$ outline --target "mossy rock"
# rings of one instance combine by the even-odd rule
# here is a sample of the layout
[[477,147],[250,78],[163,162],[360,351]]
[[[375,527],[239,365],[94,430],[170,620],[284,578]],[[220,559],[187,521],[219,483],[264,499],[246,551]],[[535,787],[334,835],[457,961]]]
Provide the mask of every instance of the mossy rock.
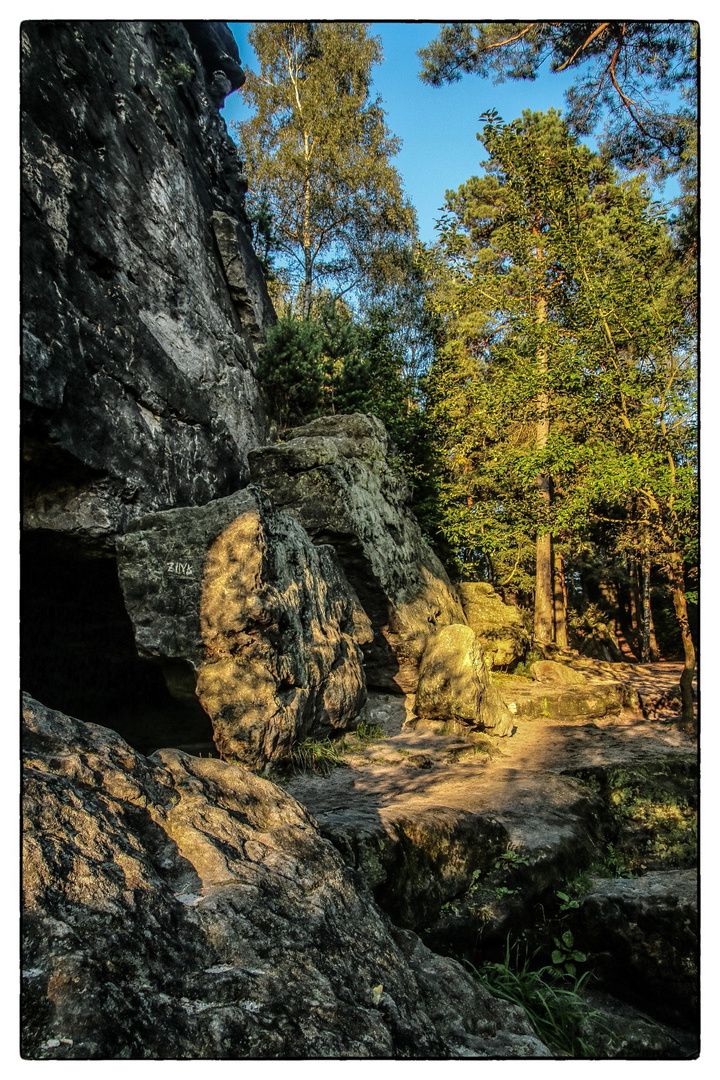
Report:
[[604,802],[611,827],[612,844],[615,858],[622,857],[622,864],[628,872],[641,873],[652,870],[694,867],[697,863],[698,762],[695,754],[679,754],[669,759],[665,758],[621,767],[599,767],[571,772],[595,791]]

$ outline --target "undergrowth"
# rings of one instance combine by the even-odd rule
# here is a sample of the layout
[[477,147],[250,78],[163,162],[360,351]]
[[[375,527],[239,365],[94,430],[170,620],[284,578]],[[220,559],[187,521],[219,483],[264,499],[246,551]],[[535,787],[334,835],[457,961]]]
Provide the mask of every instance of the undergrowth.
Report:
[[609,851],[624,865],[618,877],[671,866],[678,867],[695,865],[697,860],[697,826],[696,781],[692,774],[684,775],[682,763],[675,765],[671,762],[641,768],[616,768],[597,775],[577,773],[585,784],[602,797],[612,814],[618,833],[614,847],[608,844]]
[[291,751],[290,760],[291,766],[294,770],[305,773],[314,772],[324,776],[329,774],[334,768],[347,765],[343,760],[344,740],[333,740],[328,738],[323,740],[306,739],[294,746]]
[[295,745],[291,750],[290,761],[291,768],[296,771],[306,773],[313,772],[325,776],[329,775],[334,768],[347,766],[343,757],[358,746],[365,746],[384,737],[386,732],[379,725],[360,722],[355,730],[337,739],[328,738],[321,740],[306,739]]
[[588,1005],[582,995],[593,976],[590,970],[579,976],[560,967],[551,965],[532,967],[537,954],[520,956],[520,944],[511,947],[509,937],[502,962],[485,963],[478,969],[467,961],[465,963],[478,980],[494,995],[522,1007],[537,1035],[545,1045],[559,1055],[576,1058],[588,1058],[603,1056],[604,1048],[612,1034],[599,1013]]

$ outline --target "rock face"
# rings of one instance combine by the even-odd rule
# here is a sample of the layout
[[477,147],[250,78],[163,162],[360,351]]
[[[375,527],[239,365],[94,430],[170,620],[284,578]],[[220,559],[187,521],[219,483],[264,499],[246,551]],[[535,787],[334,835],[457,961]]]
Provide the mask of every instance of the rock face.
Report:
[[[346,727],[356,717],[365,702],[365,682],[359,643],[371,637],[370,627],[330,547],[313,545],[294,517],[275,510],[261,491],[252,488],[199,508],[179,508],[136,521],[119,544],[119,567],[127,608],[133,620],[140,653],[163,662],[179,694],[196,692],[212,721],[215,742],[221,753],[255,767],[286,758],[293,743],[307,736],[321,738]],[[184,684],[177,675],[186,671]]]
[[529,646],[530,638],[519,609],[505,603],[489,583],[464,582],[458,588],[467,623],[472,627],[483,646],[486,655],[494,668],[506,667],[523,658]]
[[316,543],[331,543],[373,626],[374,640],[364,648],[368,686],[412,693],[417,685],[418,665],[429,636],[440,626],[466,622],[461,606],[442,565],[422,537],[418,523],[410,511],[408,487],[386,462],[391,447],[383,424],[373,416],[357,415],[323,417],[290,433],[287,442],[253,451],[248,458],[253,479],[269,493],[275,505],[294,513]]
[[24,485],[26,528],[56,531],[108,549],[131,516],[179,505],[197,505],[233,492],[246,480],[246,451],[266,441],[266,422],[255,376],[256,346],[273,315],[261,271],[245,233],[244,188],[236,151],[218,113],[212,74],[220,71],[230,87],[242,81],[236,47],[227,27],[209,22],[193,28],[197,47],[182,22],[31,21],[22,30]]
[[510,735],[513,729],[512,716],[497,691],[490,683],[481,643],[470,626],[454,624],[437,630],[428,640],[420,665],[415,710],[420,719],[458,721],[462,724],[490,729],[497,735]]
[[696,870],[663,870],[632,879],[594,879],[592,893],[583,898],[574,921],[577,940],[590,957],[590,962],[606,987],[631,1003],[639,1003],[667,1022],[692,1029],[697,1026],[699,1002],[698,882]]
[[548,1056],[519,1008],[491,997],[457,962],[432,954],[414,934],[392,928],[299,803],[273,785],[234,765],[166,750],[144,759],[108,729],[75,721],[25,699],[24,1016],[23,1056],[33,1059],[173,1058],[177,1059]]

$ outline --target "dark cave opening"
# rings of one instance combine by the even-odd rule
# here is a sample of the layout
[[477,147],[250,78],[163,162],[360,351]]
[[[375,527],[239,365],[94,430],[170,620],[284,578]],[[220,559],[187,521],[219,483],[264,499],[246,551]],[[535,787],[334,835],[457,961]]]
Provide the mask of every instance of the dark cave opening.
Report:
[[160,664],[138,657],[130,620],[125,609],[114,557],[85,550],[72,538],[41,530],[24,533],[21,542],[21,687],[43,704],[81,720],[112,728],[142,754],[170,745],[193,753],[214,754],[211,721],[191,692],[173,696],[167,687],[192,683],[192,673],[171,669],[165,672]]

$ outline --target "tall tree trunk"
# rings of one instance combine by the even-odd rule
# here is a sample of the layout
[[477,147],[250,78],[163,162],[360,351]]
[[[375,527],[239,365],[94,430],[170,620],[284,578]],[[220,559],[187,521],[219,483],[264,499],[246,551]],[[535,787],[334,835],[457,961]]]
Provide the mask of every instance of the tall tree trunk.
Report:
[[696,665],[696,655],[689,622],[687,604],[684,591],[685,583],[681,556],[677,553],[673,553],[670,558],[669,568],[673,602],[676,617],[680,628],[684,655],[684,666],[680,682],[683,726],[691,730],[695,730],[695,714],[692,689]]
[[302,298],[302,317],[306,320],[310,318],[312,298],[313,276],[312,257],[309,249],[305,249],[304,258],[304,276]]
[[638,565],[636,560],[628,556],[626,562],[629,584],[629,599],[631,635],[631,646],[638,659],[642,659],[642,597]]
[[649,662],[651,654],[650,643],[651,619],[650,578],[650,558],[644,555],[641,566],[642,578],[642,637],[641,658],[643,663]]
[[651,593],[651,580],[652,562],[649,554],[650,550],[648,538],[646,537],[644,543],[644,548],[641,562],[642,578],[643,624],[642,658],[644,662],[657,662],[659,658],[659,653],[652,610]]
[[553,559],[552,538],[550,534],[539,534],[536,543],[536,574],[534,620],[534,632],[535,640],[540,643],[554,643],[555,637],[553,570]]
[[567,591],[563,555],[558,551],[554,549],[554,617],[555,643],[562,648],[568,648],[567,621]]
[[[535,641],[542,643],[555,643],[553,549],[552,535],[538,530],[536,541],[536,564],[534,630]],[[536,401],[537,413],[535,428],[535,444],[538,449],[544,449],[547,445],[550,430],[549,395],[544,386],[538,393]],[[552,479],[547,473],[538,475],[537,483],[541,498],[548,517],[552,502]],[[542,386],[548,369],[548,359],[546,351],[542,348],[538,350],[537,366]],[[536,303],[536,317],[539,324],[546,323],[546,300],[541,296]]]
[[657,662],[660,658],[660,651],[658,646],[652,609],[652,603],[649,609],[649,654],[651,662]]
[[[303,319],[307,320],[310,316],[312,296],[313,276],[312,242],[311,231],[311,186],[309,176],[306,176],[304,182],[303,211],[303,240],[304,274],[302,309]],[[309,144],[306,134],[305,139],[305,151],[306,161],[309,157]]]

